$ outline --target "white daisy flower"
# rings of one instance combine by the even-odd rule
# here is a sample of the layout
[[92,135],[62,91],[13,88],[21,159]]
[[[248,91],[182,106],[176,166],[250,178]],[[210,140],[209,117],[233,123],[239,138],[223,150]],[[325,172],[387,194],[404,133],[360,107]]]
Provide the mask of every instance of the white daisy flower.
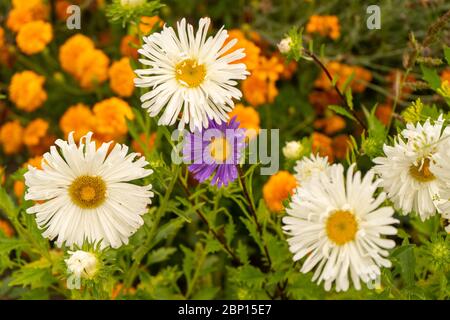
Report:
[[415,126],[408,123],[406,129],[402,131],[396,140],[394,146],[384,145],[384,149],[385,157],[378,157],[373,160],[376,165],[374,169],[382,178],[382,186],[388,194],[388,197],[393,201],[395,209],[401,209],[405,215],[413,211],[419,214],[420,218],[424,220],[434,215],[438,210],[438,203],[442,200],[440,195],[445,186],[445,176],[436,170],[435,161],[436,156],[443,148],[443,143],[449,137],[450,129],[448,128],[443,129],[443,121],[441,116],[439,119],[432,125],[428,119],[423,126],[419,123]]
[[395,242],[381,237],[385,235],[393,235],[398,232],[391,224],[399,222],[393,216],[394,211],[392,207],[380,207],[386,197],[383,192],[375,198],[374,194],[380,181],[373,181],[374,171],[369,171],[362,180],[360,171],[354,172],[354,164],[349,169],[345,180],[344,175],[344,167],[340,164],[330,166],[328,173],[322,172],[317,178],[310,181],[307,187],[299,187],[293,197],[290,206],[287,210],[287,216],[283,218],[284,229],[289,236],[288,241],[295,262],[306,257],[300,272],[306,273],[315,268],[313,279],[319,284],[324,281],[325,289],[330,290],[334,281],[337,291],[346,291],[349,287],[349,276],[355,288],[359,290],[362,282],[367,283],[374,281],[380,276],[380,267],[390,267],[391,263],[387,258],[389,249],[395,247]]
[[294,168],[295,173],[294,175],[299,185],[304,185],[310,181],[314,177],[318,176],[322,172],[326,172],[329,167],[328,157],[322,157],[318,155],[311,154],[311,157],[306,157],[296,162],[296,166]]
[[42,164],[42,171],[30,166],[25,176],[25,183],[28,188],[25,199],[39,202],[26,211],[31,214],[36,214],[36,220],[39,227],[44,230],[43,236],[52,240],[57,238],[56,244],[61,247],[64,242],[67,246],[83,245],[84,240],[94,243],[101,241],[102,248],[109,245],[115,248],[128,243],[128,238],[135,233],[143,223],[141,215],[145,214],[153,196],[152,185],[140,186],[129,183],[129,181],[143,178],[151,174],[152,170],[143,168],[149,163],[142,157],[136,158],[140,154],[134,153],[127,155],[128,146],[117,144],[108,152],[112,142],[104,143],[97,149],[95,142],[91,141],[92,132],[80,139],[79,146],[74,142],[73,133],[69,134],[68,142],[58,139],[55,143],[59,148],[52,146],[49,152],[44,154]]
[[70,257],[64,260],[68,268],[68,272],[74,275],[79,278],[84,277],[82,278],[91,279],[97,274],[98,268],[98,261],[97,257],[94,253],[81,250],[75,251],[68,251]]
[[227,113],[233,109],[234,105],[233,99],[240,99],[242,95],[239,89],[235,88],[237,84],[236,80],[244,80],[249,73],[244,63],[232,63],[245,57],[243,48],[227,53],[237,42],[237,38],[225,43],[229,35],[222,27],[214,37],[207,37],[207,32],[210,25],[210,18],[201,18],[198,30],[194,35],[194,28],[183,19],[177,23],[177,34],[172,27],[164,26],[162,31],[143,38],[145,43],[139,51],[145,58],[139,61],[150,68],[146,69],[134,70],[138,76],[135,80],[136,87],[151,87],[150,91],[141,96],[142,107],[148,110],[150,117],[158,115],[164,107],[158,125],[173,125],[182,111],[182,115],[179,125],[181,129],[188,123],[192,132],[196,129],[208,128],[208,120],[213,118],[218,124],[229,119]]

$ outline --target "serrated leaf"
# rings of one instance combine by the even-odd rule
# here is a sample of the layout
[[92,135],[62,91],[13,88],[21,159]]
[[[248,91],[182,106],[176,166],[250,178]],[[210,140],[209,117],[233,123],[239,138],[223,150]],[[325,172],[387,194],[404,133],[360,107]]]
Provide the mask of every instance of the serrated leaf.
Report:
[[176,252],[176,248],[170,247],[163,247],[155,250],[149,253],[147,260],[147,264],[149,265],[162,262],[168,259],[172,254]]
[[356,121],[356,119],[348,110],[341,106],[337,105],[330,105],[327,107],[336,113],[343,116],[348,118],[354,121]]

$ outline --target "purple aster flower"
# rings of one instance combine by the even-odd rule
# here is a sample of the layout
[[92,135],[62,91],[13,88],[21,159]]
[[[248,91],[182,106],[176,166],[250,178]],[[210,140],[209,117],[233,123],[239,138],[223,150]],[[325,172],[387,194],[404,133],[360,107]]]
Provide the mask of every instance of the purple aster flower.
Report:
[[211,185],[216,185],[219,187],[226,186],[238,177],[238,173],[237,166],[240,160],[242,152],[245,147],[245,129],[239,128],[240,123],[236,121],[236,117],[233,117],[228,123],[224,122],[218,124],[214,121],[210,119],[208,129],[191,133],[187,133],[184,138],[183,147],[183,159],[185,163],[191,163],[187,168],[199,182],[203,182],[212,176]]

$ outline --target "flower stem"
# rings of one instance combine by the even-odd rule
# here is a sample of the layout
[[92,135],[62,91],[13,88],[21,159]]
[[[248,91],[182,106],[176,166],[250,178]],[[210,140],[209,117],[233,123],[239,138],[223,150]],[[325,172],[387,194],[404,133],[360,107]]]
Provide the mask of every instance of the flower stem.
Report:
[[303,49],[303,53],[312,59],[323,71],[332,84],[332,85],[334,89],[337,93],[342,101],[345,107],[353,116],[359,124],[363,129],[367,130],[367,126],[364,123],[359,117],[353,108],[350,107],[344,95],[339,88],[333,81],[333,77],[329,71],[326,67],[314,53],[304,48]]

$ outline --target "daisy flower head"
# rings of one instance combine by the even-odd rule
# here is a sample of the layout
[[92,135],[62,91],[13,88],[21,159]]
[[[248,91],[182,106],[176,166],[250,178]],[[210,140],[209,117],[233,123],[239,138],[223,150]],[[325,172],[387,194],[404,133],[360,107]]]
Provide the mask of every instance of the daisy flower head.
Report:
[[25,183],[28,189],[24,199],[36,201],[36,204],[28,209],[27,213],[36,215],[36,220],[39,228],[44,229],[43,236],[52,240],[56,238],[56,244],[61,247],[64,243],[70,247],[76,245],[81,247],[85,239],[90,243],[97,243],[101,241],[101,247],[109,246],[116,248],[128,243],[128,238],[135,233],[143,223],[142,215],[145,214],[153,196],[151,184],[143,186],[133,185],[131,181],[149,176],[153,171],[144,167],[149,163],[137,153],[131,153],[127,155],[128,147],[117,143],[109,152],[112,142],[104,143],[97,148],[96,143],[91,140],[92,132],[81,138],[79,144],[75,144],[73,132],[69,134],[68,141],[58,140],[43,157],[42,170],[29,166],[28,171],[25,175]]
[[79,278],[92,279],[97,273],[99,265],[98,257],[93,253],[88,251],[78,250],[76,251],[67,251],[70,257],[64,260],[67,266],[67,269],[69,273],[74,275]]
[[443,152],[450,134],[450,127],[443,128],[443,120],[441,115],[433,124],[428,119],[422,126],[419,122],[415,125],[408,123],[406,127],[397,138],[393,146],[383,145],[385,157],[378,157],[373,160],[376,165],[373,169],[381,176],[383,187],[394,204],[394,208],[402,210],[406,214],[415,211],[423,221],[439,212],[438,204],[442,202],[441,192],[445,189],[446,173],[441,171],[436,163],[437,156]]
[[305,157],[300,160],[296,161],[296,166],[294,167],[295,175],[294,175],[299,185],[304,185],[309,182],[312,178],[316,177],[322,172],[326,172],[329,168],[328,156],[322,157],[317,154],[311,154],[310,157]]
[[150,117],[158,115],[163,109],[158,125],[173,125],[181,112],[180,129],[188,124],[191,132],[207,127],[211,119],[220,124],[228,119],[227,115],[234,107],[233,99],[240,99],[242,95],[240,90],[236,88],[237,80],[243,80],[249,74],[244,63],[234,63],[245,56],[243,48],[227,53],[236,43],[236,38],[224,44],[229,36],[226,30],[222,27],[215,36],[206,37],[210,24],[210,18],[201,18],[198,29],[194,34],[194,27],[183,19],[177,23],[177,32],[171,27],[164,26],[162,31],[143,38],[145,43],[138,52],[145,57],[139,61],[150,68],[135,70],[137,77],[134,84],[138,87],[151,87],[150,91],[141,96],[142,107],[148,110]]
[[188,132],[184,137],[183,146],[183,161],[186,163],[191,163],[187,168],[199,182],[203,182],[212,176],[211,184],[219,187],[226,186],[238,177],[238,173],[237,166],[242,156],[242,152],[246,146],[245,139],[245,129],[239,127],[239,122],[237,122],[235,116],[228,122],[223,122],[219,124],[212,120],[209,123],[208,129],[191,133]]
[[394,235],[398,231],[391,224],[399,222],[392,217],[394,212],[393,207],[379,207],[385,199],[385,194],[374,195],[380,182],[379,180],[374,181],[374,171],[369,171],[363,178],[360,171],[354,172],[354,164],[349,168],[345,179],[343,166],[339,163],[330,167],[327,173],[323,172],[315,179],[311,180],[306,187],[300,186],[292,198],[290,206],[287,210],[287,216],[283,218],[284,229],[288,236],[289,249],[294,255],[294,262],[306,257],[300,271],[306,273],[316,268],[312,279],[320,284],[323,280],[326,291],[330,290],[334,282],[337,291],[346,291],[350,287],[349,277],[357,290],[361,289],[361,282],[368,283],[380,277],[380,267],[390,267],[391,263],[387,258],[389,249],[394,247],[395,241],[383,238],[384,235]]

